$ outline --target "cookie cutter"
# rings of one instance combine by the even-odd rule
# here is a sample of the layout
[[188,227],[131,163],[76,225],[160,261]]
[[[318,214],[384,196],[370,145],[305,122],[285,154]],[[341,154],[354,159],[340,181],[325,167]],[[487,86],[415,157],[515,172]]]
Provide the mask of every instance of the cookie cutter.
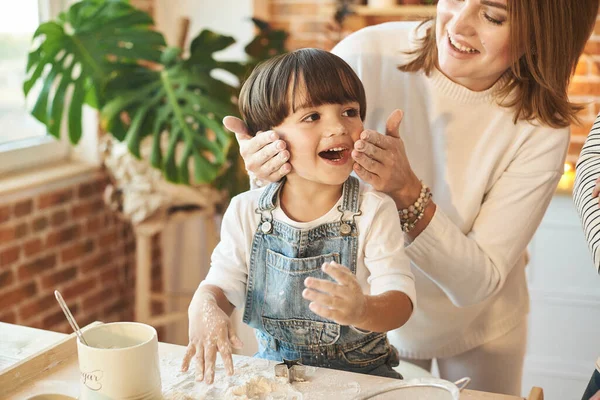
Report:
[[286,379],[289,383],[296,382],[302,382],[307,380],[306,367],[302,364],[300,359],[294,360],[289,360],[283,359],[283,362],[275,365],[275,377]]

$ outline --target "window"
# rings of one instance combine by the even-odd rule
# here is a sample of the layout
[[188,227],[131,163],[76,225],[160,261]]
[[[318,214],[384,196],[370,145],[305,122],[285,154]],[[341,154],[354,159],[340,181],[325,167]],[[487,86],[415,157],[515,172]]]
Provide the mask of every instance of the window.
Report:
[[21,0],[17,2],[0,2],[0,92],[4,93],[0,101],[0,125],[3,133],[0,139],[0,144],[27,138],[44,136],[46,132],[44,126],[28,114],[22,89],[22,83],[26,77],[25,68],[27,56],[32,36],[40,21],[38,0]]
[[26,65],[32,37],[40,22],[58,15],[59,11],[67,7],[68,0],[19,0],[17,1],[0,1],[0,94],[0,164],[0,174],[66,158],[68,154],[68,146],[46,134],[46,127],[29,114],[32,104],[27,104],[23,93],[22,86],[26,76]]

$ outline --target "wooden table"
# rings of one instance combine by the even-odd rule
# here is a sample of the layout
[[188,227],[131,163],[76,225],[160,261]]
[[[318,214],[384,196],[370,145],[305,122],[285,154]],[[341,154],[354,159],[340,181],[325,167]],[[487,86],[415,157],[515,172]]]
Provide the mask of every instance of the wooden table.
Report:
[[[50,346],[61,343],[61,352],[67,347],[76,345],[74,340],[66,341],[72,335],[68,335],[0,322],[0,383],[11,373],[15,373],[16,364],[28,358],[34,358]],[[49,390],[53,388],[62,388],[61,393],[72,396],[78,396],[78,381],[79,375],[75,361],[70,365],[62,366],[48,378],[48,371],[33,380],[33,384],[29,385],[26,391],[13,392],[9,400],[25,398],[30,395],[40,393],[41,389]],[[179,364],[185,352],[185,346],[159,343],[159,356],[161,360],[161,372],[164,390],[166,385],[170,385],[176,376],[179,380],[182,374],[178,372]],[[336,378],[346,382],[350,380],[356,381],[360,389],[364,391],[380,386],[383,382],[392,381],[388,379],[325,369],[319,369],[322,376],[327,375],[327,382]],[[464,390],[461,394],[460,400],[524,400],[519,397],[502,395],[469,390]],[[268,364],[274,362],[235,355],[234,362],[238,365],[246,363],[261,363]],[[0,398],[4,399],[7,393],[3,393],[2,384],[0,384]],[[208,388],[203,382],[194,384]]]

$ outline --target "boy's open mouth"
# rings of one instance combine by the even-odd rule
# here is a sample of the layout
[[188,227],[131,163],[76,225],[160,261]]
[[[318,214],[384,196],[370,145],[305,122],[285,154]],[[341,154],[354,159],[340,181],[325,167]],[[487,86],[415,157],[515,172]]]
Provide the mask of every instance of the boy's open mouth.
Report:
[[344,147],[335,147],[333,148],[319,152],[319,156],[323,158],[331,161],[335,161],[340,160],[344,158],[344,154],[348,149]]

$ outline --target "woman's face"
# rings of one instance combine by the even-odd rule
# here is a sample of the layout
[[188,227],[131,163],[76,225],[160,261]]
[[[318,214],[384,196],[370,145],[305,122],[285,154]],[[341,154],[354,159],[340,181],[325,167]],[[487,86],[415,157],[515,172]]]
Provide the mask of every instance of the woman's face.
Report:
[[480,91],[490,88],[510,66],[511,62],[509,51],[509,25],[507,9],[507,0],[440,0],[437,7],[436,36],[439,68],[451,80],[474,91]]

